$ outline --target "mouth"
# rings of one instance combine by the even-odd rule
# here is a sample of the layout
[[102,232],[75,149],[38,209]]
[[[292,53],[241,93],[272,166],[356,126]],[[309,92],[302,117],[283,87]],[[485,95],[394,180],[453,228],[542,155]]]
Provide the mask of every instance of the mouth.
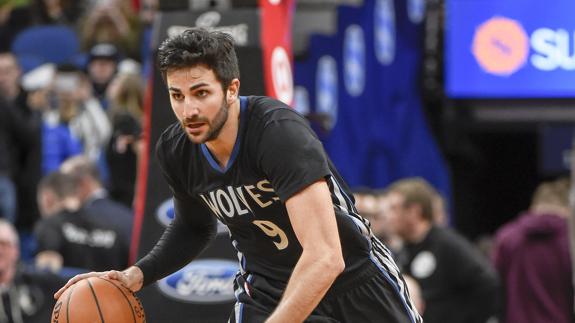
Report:
[[201,128],[206,124],[202,122],[198,122],[194,123],[189,123],[185,125],[185,127],[188,133],[194,135],[196,135],[200,133],[201,132]]

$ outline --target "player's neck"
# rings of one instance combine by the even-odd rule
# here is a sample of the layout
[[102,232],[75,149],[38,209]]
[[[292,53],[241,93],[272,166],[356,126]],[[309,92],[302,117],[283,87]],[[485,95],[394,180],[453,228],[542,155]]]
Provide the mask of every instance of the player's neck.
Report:
[[240,111],[240,101],[238,97],[230,105],[227,120],[217,138],[205,143],[208,148],[217,161],[221,168],[225,168],[229,161],[238,135]]

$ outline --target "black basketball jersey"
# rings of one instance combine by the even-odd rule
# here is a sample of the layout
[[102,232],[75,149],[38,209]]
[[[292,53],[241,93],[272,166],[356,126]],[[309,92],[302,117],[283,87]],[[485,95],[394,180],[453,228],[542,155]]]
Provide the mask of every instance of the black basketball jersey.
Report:
[[238,253],[242,273],[255,273],[282,282],[287,282],[302,252],[302,248],[293,231],[284,202],[299,191],[321,179],[325,179],[329,187],[334,208],[346,267],[334,284],[347,280],[354,272],[369,262],[375,263],[398,288],[398,292],[404,296],[404,285],[389,252],[371,233],[368,222],[358,215],[348,188],[325,153],[321,143],[304,118],[281,102],[267,97],[240,97],[241,108],[239,129],[232,155],[225,169],[221,168],[205,144],[196,144],[189,140],[179,123],[174,123],[161,135],[156,148],[159,162],[176,200],[185,200],[187,208],[175,217],[205,217],[208,213],[216,217],[228,227],[232,244]]

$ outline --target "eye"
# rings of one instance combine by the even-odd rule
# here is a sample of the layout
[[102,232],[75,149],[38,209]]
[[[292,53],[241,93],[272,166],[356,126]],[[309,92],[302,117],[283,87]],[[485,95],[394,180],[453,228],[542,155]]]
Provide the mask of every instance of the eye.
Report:
[[201,98],[205,97],[210,93],[207,90],[201,89],[199,90],[194,94],[197,96]]
[[172,92],[171,95],[172,99],[176,101],[180,101],[184,99],[184,95],[180,93],[174,92]]

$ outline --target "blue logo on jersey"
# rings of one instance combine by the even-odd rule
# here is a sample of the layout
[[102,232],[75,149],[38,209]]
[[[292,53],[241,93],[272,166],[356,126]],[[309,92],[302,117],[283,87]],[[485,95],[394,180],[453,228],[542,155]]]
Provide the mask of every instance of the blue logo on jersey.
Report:
[[170,198],[161,203],[160,205],[157,209],[156,213],[156,217],[157,219],[162,225],[167,226],[171,223],[175,216],[174,205],[173,200],[174,199]]
[[343,57],[344,65],[344,84],[347,91],[351,96],[358,96],[362,94],[365,86],[365,43],[363,30],[357,25],[351,25],[346,28],[344,39]]
[[215,259],[199,259],[192,262],[185,267],[173,274],[159,281],[158,286],[161,292],[167,296],[181,301],[193,303],[216,303],[227,302],[235,300],[233,284],[238,267],[237,263],[229,260]]
[[330,130],[334,127],[337,121],[338,105],[338,82],[337,67],[335,59],[332,56],[326,55],[318,59],[316,75],[316,112],[321,115],[327,117],[323,125],[325,129]]
[[408,16],[411,22],[415,24],[418,24],[422,22],[425,16],[425,11],[426,7],[425,0],[408,0],[407,5]]
[[375,54],[379,62],[384,65],[388,65],[392,63],[395,57],[396,45],[395,10],[393,0],[377,0],[375,5],[374,16],[374,46]]

